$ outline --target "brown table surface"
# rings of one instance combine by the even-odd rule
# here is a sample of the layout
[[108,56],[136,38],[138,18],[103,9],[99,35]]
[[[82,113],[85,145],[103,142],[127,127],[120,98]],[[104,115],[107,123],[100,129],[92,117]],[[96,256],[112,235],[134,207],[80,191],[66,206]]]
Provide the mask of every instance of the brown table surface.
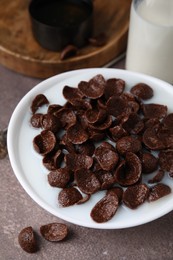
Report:
[[[18,245],[18,234],[20,230],[27,226],[31,226],[38,232],[40,225],[58,221],[63,223],[63,221],[51,215],[35,203],[26,193],[18,182],[11,168],[8,156],[0,162],[0,172],[1,176],[0,187],[0,197],[1,201],[0,208],[0,260],[23,260],[28,259],[37,260],[41,259],[82,260],[111,260],[115,259],[122,260],[156,260],[173,260],[173,212],[172,212],[161,218],[152,222],[136,227],[118,230],[98,230],[86,228],[67,223],[70,231],[70,235],[66,241],[57,243],[51,243],[42,239],[40,241],[40,251],[31,255],[24,252]],[[0,129],[7,127],[11,115],[15,107],[22,97],[41,80],[23,76],[0,66]],[[124,68],[124,60],[113,67]]]

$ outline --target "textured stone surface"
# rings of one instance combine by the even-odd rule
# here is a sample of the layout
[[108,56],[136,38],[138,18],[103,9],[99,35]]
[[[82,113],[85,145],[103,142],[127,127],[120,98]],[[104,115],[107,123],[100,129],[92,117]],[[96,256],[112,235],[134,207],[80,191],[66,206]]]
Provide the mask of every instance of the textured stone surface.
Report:
[[[65,222],[51,215],[37,205],[26,193],[20,185],[12,171],[8,157],[6,158],[0,161],[0,173],[1,177],[0,186],[0,239],[1,243],[0,250],[0,260],[22,260],[26,259],[39,260],[43,259],[46,260],[60,259],[65,260],[111,260],[115,259],[120,260],[171,260],[173,252],[173,212],[157,220],[147,224],[133,228],[117,230],[98,230],[86,228],[67,223],[71,234],[65,242],[53,243],[41,239],[40,244],[40,251],[35,254],[30,255],[23,251],[18,244],[18,234],[25,226],[31,226],[38,232],[40,225],[58,221],[62,223]],[[31,88],[37,84],[40,80],[25,77],[4,68],[0,65],[0,128],[5,128],[15,107],[19,101]],[[119,63],[117,67],[123,67],[124,63]]]

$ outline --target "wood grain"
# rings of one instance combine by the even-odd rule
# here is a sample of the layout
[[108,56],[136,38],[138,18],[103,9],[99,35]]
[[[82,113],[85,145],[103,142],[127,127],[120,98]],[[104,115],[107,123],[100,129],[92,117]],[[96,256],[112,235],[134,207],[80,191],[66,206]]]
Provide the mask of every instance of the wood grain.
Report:
[[73,57],[63,61],[60,60],[60,53],[49,51],[41,47],[35,40],[32,33],[30,20],[28,10],[29,0],[17,0],[13,1],[9,0],[1,0],[1,6],[4,6],[0,10],[0,63],[8,68],[25,75],[40,78],[46,78],[62,72],[82,68],[95,67],[99,67],[104,65],[124,51],[127,43],[127,34],[129,22],[129,16],[131,0],[110,0],[106,1],[98,0],[94,0],[94,15],[93,36],[97,35],[100,33],[105,32],[108,40],[104,46],[100,47],[95,47],[88,44],[88,45],[78,50],[77,55]]

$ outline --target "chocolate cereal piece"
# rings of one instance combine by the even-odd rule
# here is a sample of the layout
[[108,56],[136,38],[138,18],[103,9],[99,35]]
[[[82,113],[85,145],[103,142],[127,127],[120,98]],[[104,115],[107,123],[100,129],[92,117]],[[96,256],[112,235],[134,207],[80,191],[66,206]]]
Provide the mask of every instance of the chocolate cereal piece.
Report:
[[158,183],[160,184],[157,184],[150,189],[150,191],[148,199],[149,202],[155,201],[171,193],[171,188],[169,186],[162,183]]
[[155,104],[151,103],[152,104],[143,104],[142,109],[145,117],[148,118],[154,118],[152,117],[158,118],[160,119],[165,117],[167,114],[167,106],[159,104]]
[[86,168],[82,168],[78,170],[76,170],[74,175],[76,183],[79,188],[83,193],[88,194],[92,194],[99,190],[100,188],[100,183],[98,179],[94,173],[89,170],[85,169]]
[[61,123],[57,117],[51,114],[45,114],[44,116],[43,114],[42,122],[42,126],[45,130],[49,130],[53,132],[57,132],[61,127]]
[[53,114],[60,120],[62,127],[65,127],[63,128],[67,129],[71,126],[77,123],[75,122],[77,121],[75,113],[70,109],[66,108],[62,108],[60,109],[56,112]]
[[27,252],[28,253],[34,253],[38,251],[38,248],[34,232],[32,227],[28,226],[30,227],[27,227],[21,230],[18,236],[18,240],[19,244],[23,250]]
[[101,132],[95,129],[93,129],[89,128],[88,131],[89,135],[89,139],[96,142],[101,141],[105,138],[106,135],[105,132]]
[[79,110],[87,110],[92,108],[92,107],[89,100],[77,98],[73,99],[69,102],[72,104],[73,108],[74,109],[76,110],[76,114],[77,114],[82,111]]
[[59,168],[60,167],[64,157],[64,155],[61,150],[62,149],[57,149],[59,150],[52,151],[52,152],[45,155],[43,159],[43,164],[48,170],[53,171]]
[[77,189],[74,187],[67,187],[69,188],[65,188],[61,190],[58,196],[58,201],[60,206],[65,207],[67,207],[75,204],[82,199],[82,196],[78,189]]
[[100,109],[90,109],[88,110],[87,110],[85,114],[86,118],[87,121],[89,121],[87,122],[92,124],[97,123],[97,124],[99,123],[103,123],[101,122],[105,121],[106,117],[107,117],[107,113],[106,110]]
[[165,126],[169,128],[173,128],[173,113],[168,114],[165,118],[164,118],[162,122],[164,125]]
[[133,153],[129,152],[126,155],[126,156],[125,160],[121,161],[117,168],[116,169],[114,174],[116,182],[122,186],[129,186],[134,184],[138,182],[140,179],[142,171],[142,168],[141,163],[137,155]]
[[153,89],[148,85],[144,83],[139,83],[137,84],[131,88],[130,92],[134,95],[141,99],[145,100],[149,99],[153,97]]
[[155,125],[159,125],[160,123],[160,122],[159,118],[157,118],[153,117],[153,118],[146,119],[144,118],[143,122],[144,120],[144,127],[145,129],[154,127]]
[[38,109],[39,108],[44,105],[49,104],[49,102],[45,95],[42,94],[38,94],[34,99],[32,102],[31,106],[31,110],[34,115],[35,113]]
[[95,146],[93,142],[89,140],[85,142],[85,143],[77,145],[75,145],[75,152],[80,154],[89,155],[87,156],[92,156],[95,150]]
[[61,137],[60,144],[61,145],[62,145],[63,150],[68,151],[70,153],[75,153],[76,152],[75,149],[74,145],[67,139],[67,134],[66,133]]
[[109,129],[109,128],[112,124],[112,117],[111,116],[107,116],[107,117],[104,122],[103,122],[99,124],[95,123],[96,124],[89,124],[89,126],[91,129],[95,129],[97,131],[104,131],[108,129]]
[[68,233],[68,229],[66,225],[61,223],[59,223],[55,222],[57,223],[52,223],[44,225],[40,227],[40,232],[43,237],[47,240],[51,242],[56,242],[64,240],[67,237]]
[[33,114],[30,121],[32,126],[35,128],[41,128],[42,126],[43,114],[39,113],[35,114]]
[[134,113],[131,113],[128,117],[126,121],[122,124],[122,128],[130,134],[138,134],[142,131],[144,127],[144,123],[143,121],[138,114]]
[[52,132],[48,130],[43,130],[40,135],[35,136],[34,141],[33,139],[33,144],[34,148],[39,154],[44,155],[49,153],[54,149],[56,142],[56,138],[53,132]]
[[81,144],[87,141],[89,137],[88,133],[83,128],[78,122],[77,124],[73,125],[72,126],[68,128],[67,133],[67,137],[68,141],[69,141],[74,144]]
[[143,142],[147,148],[151,149],[152,150],[160,150],[165,149],[164,139],[163,141],[160,137],[159,139],[158,133],[159,125],[153,125],[155,126],[146,129],[143,134]]
[[160,182],[163,178],[164,176],[164,171],[160,169],[159,169],[157,173],[156,174],[152,179],[148,180],[148,184],[149,182],[151,184]]
[[115,150],[109,147],[106,147],[102,145],[98,146],[95,151],[95,156],[98,162],[103,170],[110,171],[114,169],[117,164],[119,159],[119,155],[118,154]]
[[141,161],[142,165],[142,173],[144,174],[148,174],[154,172],[156,169],[157,171],[158,165],[158,158],[157,158],[152,154],[148,152],[145,152],[141,153],[139,157]]
[[101,74],[99,74],[94,77],[86,84],[83,81],[79,83],[78,87],[81,92],[87,97],[92,99],[96,99],[102,96],[104,92],[106,82],[104,78]]
[[124,130],[122,126],[118,125],[116,126],[115,126],[111,128],[109,128],[109,131],[111,135],[111,138],[116,142],[121,138],[128,135],[127,131],[125,129]]
[[95,174],[99,181],[101,185],[101,188],[99,189],[103,190],[111,188],[115,183],[115,179],[113,175],[110,171],[105,171],[101,169],[101,170],[96,171]]
[[55,171],[51,171],[48,175],[47,178],[48,176],[48,181],[49,183],[52,187],[65,188],[69,182],[71,178],[71,171],[67,168],[60,168]]
[[110,194],[115,195],[113,194],[117,195],[119,201],[119,205],[121,203],[123,196],[123,192],[124,192],[122,188],[120,187],[113,187],[109,189],[108,189],[106,193],[106,195]]
[[49,114],[53,114],[62,108],[62,106],[58,104],[52,104],[48,106],[48,107],[47,113]]
[[131,186],[127,188],[124,192],[123,197],[123,201],[126,206],[132,209],[135,209],[142,204],[143,204],[148,197],[149,192],[149,188],[144,184],[139,184],[137,185]]
[[107,110],[109,114],[115,117],[116,117],[125,113],[127,109],[127,102],[123,99],[119,97],[113,96],[109,98],[107,102]]
[[142,147],[141,144],[140,140],[132,136],[127,136],[123,137],[117,141],[116,146],[118,152],[122,155],[126,154],[128,152],[136,153],[140,151]]
[[119,202],[119,200],[116,194],[109,194],[105,196],[92,208],[90,215],[93,220],[98,223],[103,223],[109,221],[115,214],[118,208]]
[[71,100],[79,98],[79,99],[83,98],[83,95],[81,91],[77,88],[71,87],[66,85],[63,89],[63,95],[67,101],[68,99],[69,103]]
[[88,169],[90,169],[93,163],[93,158],[87,155],[83,154],[66,154],[64,160],[67,166],[67,167],[73,171],[83,168]]
[[78,50],[76,46],[72,45],[68,45],[61,51],[60,56],[60,60],[64,60],[70,57],[72,57],[76,55],[77,51]]
[[160,168],[164,171],[173,172],[173,150],[162,150],[164,151],[160,151],[159,154],[159,162]]
[[104,95],[107,101],[111,96],[116,96],[116,97],[120,96],[123,92],[125,88],[125,81],[121,79],[113,78],[106,80],[106,85],[104,93]]

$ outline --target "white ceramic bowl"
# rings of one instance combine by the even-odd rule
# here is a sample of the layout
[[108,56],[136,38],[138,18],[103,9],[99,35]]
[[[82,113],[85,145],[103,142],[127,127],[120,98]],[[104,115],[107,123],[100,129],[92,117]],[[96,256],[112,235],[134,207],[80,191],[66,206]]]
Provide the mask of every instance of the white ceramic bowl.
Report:
[[[47,181],[48,170],[42,165],[42,157],[34,151],[32,141],[35,135],[36,135],[41,131],[31,127],[29,123],[31,115],[30,108],[31,103],[35,96],[41,93],[45,94],[51,103],[57,103],[63,105],[65,101],[62,95],[62,90],[65,85],[67,85],[75,87],[82,80],[88,80],[97,74],[102,74],[106,79],[114,77],[124,79],[126,82],[126,91],[135,84],[141,82],[148,84],[154,89],[154,97],[148,101],[148,103],[153,102],[167,105],[169,109],[169,112],[173,112],[173,87],[167,83],[149,76],[123,70],[113,69],[95,68],[93,69],[85,69],[73,71],[61,74],[48,79],[42,82],[35,87],[27,94],[23,98],[17,106],[10,120],[7,141],[10,161],[14,172],[18,180],[25,190],[31,197],[36,202],[47,211],[60,218],[72,223],[87,227],[103,229],[112,229],[125,228],[135,226],[152,221],[164,215],[173,210],[173,192],[170,195],[164,197],[157,201],[150,203],[146,202],[137,209],[136,210],[132,210],[122,205],[118,210],[114,217],[108,222],[100,224],[94,222],[90,216],[90,211],[97,201],[103,197],[104,191],[99,192],[93,195],[91,199],[86,204],[72,206],[67,208],[59,208],[58,205],[57,200],[59,189],[51,187]],[[164,176],[163,182],[171,187],[173,191],[173,182],[168,176]]]

